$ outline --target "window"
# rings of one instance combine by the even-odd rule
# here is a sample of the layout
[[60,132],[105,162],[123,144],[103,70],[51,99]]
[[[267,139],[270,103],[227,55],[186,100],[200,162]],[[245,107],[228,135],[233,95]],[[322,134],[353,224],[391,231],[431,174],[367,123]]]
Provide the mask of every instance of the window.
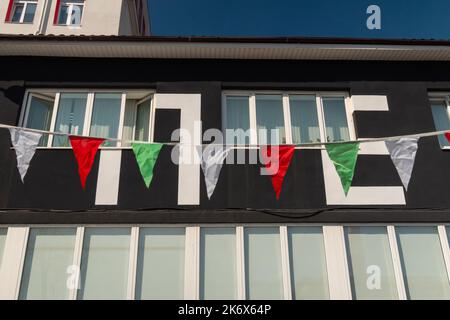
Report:
[[67,299],[69,292],[67,285],[68,274],[67,270],[73,263],[76,228],[32,228],[29,235],[28,244],[25,256],[25,260],[20,289],[19,299]]
[[125,299],[127,295],[128,271],[130,252],[130,228],[87,228],[84,236],[80,275],[81,279],[81,287],[78,293],[78,299],[109,299],[114,300]]
[[[432,98],[430,103],[433,117],[435,125],[435,129],[438,131],[442,131],[449,130],[450,132],[450,105],[449,101],[450,97],[444,97],[442,98]],[[438,138],[441,148],[450,148],[450,142],[447,141],[444,135],[440,135]]]
[[200,299],[237,299],[236,258],[236,241],[235,230],[232,228],[201,228],[200,243]]
[[[76,135],[129,140],[151,141],[152,99],[148,92],[143,91],[117,92],[56,92],[47,91],[43,92],[33,92],[28,95],[28,103],[24,113],[23,126],[36,129],[66,133]],[[67,136],[53,135],[44,135],[39,146],[58,147],[71,147]],[[129,146],[129,144],[123,144],[113,141],[106,141],[103,145],[104,147]]]
[[81,23],[84,7],[84,0],[62,0],[60,4],[59,11],[57,7],[57,24],[61,25],[76,26],[82,25]]
[[283,287],[281,269],[281,251],[279,230],[277,228],[265,227],[251,227],[245,229],[245,238],[244,236],[245,251],[246,298],[254,300],[263,299],[283,299]]
[[366,227],[352,226],[345,229],[347,251],[353,295],[354,299],[381,299],[385,300],[390,299],[398,299],[391,252],[386,227]]
[[10,22],[15,23],[33,23],[34,17],[36,12],[37,4],[37,0],[33,1],[33,0],[29,1],[15,0],[12,8],[12,12],[10,20]]
[[183,299],[184,289],[185,232],[184,228],[141,228],[139,238],[138,261],[136,283],[136,299]]
[[291,276],[291,285],[293,293],[293,299],[301,300],[310,299],[329,299],[329,293],[327,271],[323,236],[321,227],[288,227],[288,233],[289,249]]
[[0,267],[1,269],[1,265],[3,256],[3,252],[6,240],[7,232],[7,228],[0,228]]
[[432,226],[428,227],[397,227],[397,236],[406,290],[407,295],[409,299],[450,299],[450,289],[449,280],[444,260],[440,241],[437,228]]
[[350,125],[352,120],[348,113],[346,93],[306,93],[282,92],[278,93],[250,92],[224,92],[224,127],[227,144],[295,144],[321,142],[329,142],[346,141],[354,139]]

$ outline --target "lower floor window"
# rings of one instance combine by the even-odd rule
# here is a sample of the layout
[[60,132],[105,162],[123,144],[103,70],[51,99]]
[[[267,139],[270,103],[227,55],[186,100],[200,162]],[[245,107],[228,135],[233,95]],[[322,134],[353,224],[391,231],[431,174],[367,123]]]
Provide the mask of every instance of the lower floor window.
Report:
[[[5,261],[12,259],[0,273],[0,279],[23,270],[17,282],[19,299],[302,299],[450,299],[449,270],[449,229],[444,226],[309,226],[299,225],[277,226],[207,226],[127,227],[16,227],[25,233],[17,239],[18,231],[13,228],[0,228],[0,256]],[[25,253],[23,261],[12,270],[15,261],[22,260],[13,257],[20,248],[21,242]],[[8,240],[15,245],[4,249],[4,243]],[[10,288],[15,293],[16,285]]]

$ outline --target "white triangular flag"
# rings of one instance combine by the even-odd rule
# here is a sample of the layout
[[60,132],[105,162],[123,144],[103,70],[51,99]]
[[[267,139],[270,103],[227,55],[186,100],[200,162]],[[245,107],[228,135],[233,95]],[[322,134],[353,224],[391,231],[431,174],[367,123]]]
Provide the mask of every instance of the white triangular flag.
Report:
[[407,191],[411,176],[418,147],[418,142],[419,138],[399,138],[401,139],[390,141],[385,141],[386,146],[390,154],[392,160],[397,170],[403,184],[403,185]]
[[229,148],[224,148],[220,144],[215,146],[204,148],[201,158],[201,167],[204,174],[207,191],[208,199],[210,199],[213,193],[217,183],[223,163],[228,154],[231,149]]
[[27,172],[30,163],[35,153],[37,147],[42,136],[42,134],[38,133],[30,132],[14,128],[9,128],[12,144],[15,150],[17,159],[17,167],[21,177],[22,182],[24,182],[24,178]]

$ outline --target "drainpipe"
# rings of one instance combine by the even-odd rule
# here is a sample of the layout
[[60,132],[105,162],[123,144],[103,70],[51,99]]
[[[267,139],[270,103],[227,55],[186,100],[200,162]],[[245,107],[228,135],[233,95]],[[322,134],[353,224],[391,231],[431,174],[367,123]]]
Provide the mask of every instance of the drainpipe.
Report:
[[48,4],[49,0],[44,0],[44,2],[42,10],[42,15],[41,13],[38,29],[35,34],[38,35],[38,34],[42,34],[43,32],[45,18],[47,15]]

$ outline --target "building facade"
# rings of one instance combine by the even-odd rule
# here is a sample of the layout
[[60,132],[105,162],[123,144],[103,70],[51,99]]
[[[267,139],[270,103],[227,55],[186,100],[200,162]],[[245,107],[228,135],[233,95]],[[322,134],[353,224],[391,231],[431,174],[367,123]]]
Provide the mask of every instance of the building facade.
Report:
[[[180,159],[180,148],[190,151],[210,141],[203,134],[209,129],[256,129],[249,136],[225,137],[248,160],[261,143],[292,144],[354,140],[450,130],[450,43],[440,41],[365,40],[361,39],[247,38],[86,37],[0,35],[0,123],[55,132],[60,131],[80,135],[165,143],[156,163],[150,188],[145,186],[130,144],[119,141],[103,145],[96,156],[84,191],[81,187],[73,152],[65,136],[44,135],[23,183],[19,176],[8,130],[0,128],[0,299],[450,299],[450,253],[449,249],[450,223],[450,145],[443,136],[421,137],[409,188],[405,190],[384,142],[361,143],[353,181],[347,196],[344,192],[335,169],[323,146],[297,147],[277,201],[270,177],[261,175],[261,162],[238,163],[236,152],[224,163],[215,191],[209,200],[200,163],[172,162],[173,157]],[[279,141],[263,140],[256,128],[279,128]],[[180,145],[174,144],[173,131],[182,128]],[[183,145],[186,134],[192,139]],[[202,132],[195,134],[200,122]]]

